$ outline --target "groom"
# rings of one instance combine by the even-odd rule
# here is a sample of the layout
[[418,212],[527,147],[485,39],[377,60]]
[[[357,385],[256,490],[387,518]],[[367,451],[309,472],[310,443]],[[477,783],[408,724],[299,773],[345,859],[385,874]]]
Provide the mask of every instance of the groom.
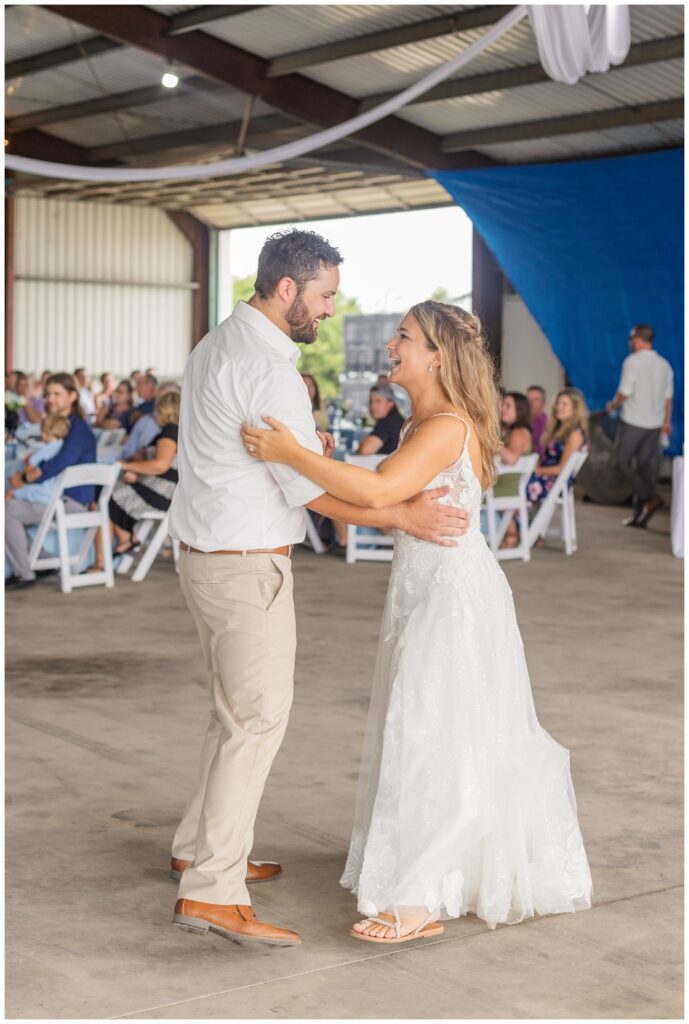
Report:
[[243,447],[239,430],[243,421],[259,424],[264,413],[284,421],[300,442],[320,454],[332,453],[331,439],[317,436],[307,389],[297,369],[299,345],[315,343],[320,321],[334,315],[341,256],[325,239],[310,231],[293,230],[268,238],[260,254],[254,296],[198,343],[188,360],[183,379],[178,451],[179,479],[170,510],[170,533],[180,541],[180,583],[199,635],[209,682],[211,710],[196,784],[172,843],[172,875],[181,879],[172,923],[196,932],[214,932],[229,939],[290,946],[302,941],[296,932],[257,919],[251,907],[247,884],[280,874],[279,864],[250,862],[254,823],[268,773],[282,740],[292,700],[296,636],[290,558],[293,546],[305,539],[306,507],[330,518],[366,526],[396,527],[428,541],[464,534],[468,519],[463,511],[437,502],[448,488],[423,492],[411,501],[379,510],[358,508],[331,496],[287,466],[252,460]]

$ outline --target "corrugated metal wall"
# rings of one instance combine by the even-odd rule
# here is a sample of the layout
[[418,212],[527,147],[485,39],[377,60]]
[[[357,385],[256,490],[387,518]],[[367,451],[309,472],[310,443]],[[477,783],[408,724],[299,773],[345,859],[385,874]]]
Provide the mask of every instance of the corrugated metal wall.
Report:
[[134,370],[154,366],[160,377],[180,377],[191,346],[192,302],[192,251],[187,241],[161,210],[117,205],[17,197],[15,215],[14,366],[28,372],[71,370],[83,364],[94,375],[109,370],[123,377]]

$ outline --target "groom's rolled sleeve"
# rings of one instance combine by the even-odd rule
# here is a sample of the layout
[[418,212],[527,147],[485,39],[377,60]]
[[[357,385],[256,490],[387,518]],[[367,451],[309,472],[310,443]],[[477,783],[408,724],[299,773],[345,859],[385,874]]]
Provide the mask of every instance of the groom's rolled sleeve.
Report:
[[[250,421],[253,426],[268,428],[262,417],[266,415],[271,416],[285,424],[301,445],[322,456],[322,444],[316,433],[316,427],[306,386],[299,374],[286,367],[276,367],[253,383],[250,405]],[[324,493],[324,489],[311,481],[288,465],[268,462],[267,467],[278,485],[288,506],[294,508],[305,506]]]

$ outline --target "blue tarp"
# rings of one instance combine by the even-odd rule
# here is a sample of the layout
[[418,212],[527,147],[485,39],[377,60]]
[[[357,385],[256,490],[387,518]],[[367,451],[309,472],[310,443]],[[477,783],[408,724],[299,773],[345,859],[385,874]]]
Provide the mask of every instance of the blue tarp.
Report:
[[679,149],[619,158],[453,172],[430,172],[465,210],[545,334],[574,386],[581,388],[592,411],[601,408],[616,393],[622,361],[628,353],[628,332],[634,323],[649,323],[656,332],[655,349],[672,363],[675,374],[674,426],[670,453],[679,453],[683,440],[683,150]]

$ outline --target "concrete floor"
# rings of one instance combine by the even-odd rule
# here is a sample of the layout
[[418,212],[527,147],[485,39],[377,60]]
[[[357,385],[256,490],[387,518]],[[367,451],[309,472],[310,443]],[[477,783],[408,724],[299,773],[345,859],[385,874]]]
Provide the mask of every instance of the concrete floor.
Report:
[[299,551],[295,560],[300,641],[295,704],[288,734],[269,781],[257,824],[255,857],[282,860],[285,877],[252,890],[258,916],[299,929],[305,943],[290,949],[240,947],[216,937],[199,938],[170,927],[176,889],[167,872],[171,836],[188,791],[206,718],[205,686],[195,634],[169,562],[159,560],[144,585],[119,580],[114,591],[94,587],[62,597],[52,581],[7,597],[7,751],[7,1016],[14,1018],[677,1018],[682,1016],[682,689],[681,652],[683,564],[670,557],[667,514],[659,514],[647,532],[620,529],[620,509],[578,506],[581,551],[568,559],[554,547],[536,551],[532,564],[506,563],[523,633],[540,721],[570,750],[580,818],[594,878],[595,905],[589,912],[538,919],[491,932],[474,916],[451,922],[437,942],[388,949],[362,944],[346,934],[355,912],[353,897],[337,886],[348,838],[371,669],[389,566],[372,563],[348,567],[336,558]]

